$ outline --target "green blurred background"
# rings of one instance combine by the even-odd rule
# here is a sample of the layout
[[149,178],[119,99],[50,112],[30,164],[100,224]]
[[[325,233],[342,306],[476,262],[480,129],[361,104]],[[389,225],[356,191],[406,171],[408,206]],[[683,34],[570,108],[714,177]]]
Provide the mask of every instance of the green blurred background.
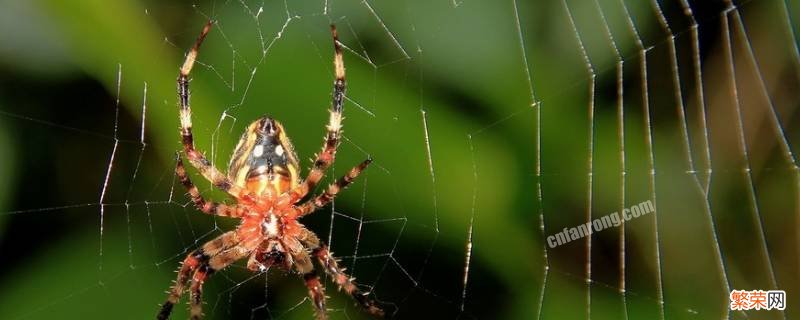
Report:
[[[209,18],[217,20],[200,54],[191,82],[195,137],[199,148],[222,170],[245,125],[265,113],[282,121],[306,167],[320,145],[329,104],[332,78],[332,48],[328,25],[335,22],[344,46],[348,85],[344,141],[328,181],[370,155],[376,163],[331,206],[303,220],[342,257],[342,264],[398,318],[579,319],[799,319],[800,177],[793,151],[800,136],[796,111],[800,89],[799,4],[785,0],[719,1],[650,0],[510,1],[369,1],[365,0],[265,1],[12,1],[0,2],[0,273],[0,319],[138,319],[154,317],[183,257],[197,246],[236,226],[236,221],[203,215],[192,207],[172,171],[179,143],[175,80],[184,53]],[[206,284],[205,310],[209,319],[310,319],[313,313],[300,278],[278,270],[252,275],[241,263],[213,276]],[[657,212],[557,248],[545,247],[544,237],[647,200],[655,202]],[[734,289],[783,289],[789,297],[787,311],[728,312],[728,293]],[[332,318],[366,318],[348,298],[328,284]],[[221,200],[226,198],[191,171],[203,194]],[[172,318],[188,317],[182,304]]]

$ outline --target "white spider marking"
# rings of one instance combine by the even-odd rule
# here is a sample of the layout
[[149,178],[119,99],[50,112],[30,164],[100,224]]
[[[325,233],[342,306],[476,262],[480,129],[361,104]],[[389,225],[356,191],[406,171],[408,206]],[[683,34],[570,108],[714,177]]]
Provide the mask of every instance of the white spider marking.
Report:
[[277,220],[274,214],[270,214],[268,219],[266,221],[262,222],[262,227],[264,231],[267,236],[276,236],[278,235],[278,231]]
[[189,109],[182,109],[180,112],[180,117],[181,125],[185,128],[192,128],[191,113]]
[[341,113],[331,111],[330,119],[329,120],[329,124],[327,125],[328,131],[333,131],[337,132],[341,130],[341,123],[343,118]]
[[263,145],[256,145],[253,150],[253,154],[255,157],[259,157],[263,155],[264,149]]
[[275,152],[278,156],[282,156],[284,152],[284,148],[283,150],[282,146],[278,146],[275,148]]

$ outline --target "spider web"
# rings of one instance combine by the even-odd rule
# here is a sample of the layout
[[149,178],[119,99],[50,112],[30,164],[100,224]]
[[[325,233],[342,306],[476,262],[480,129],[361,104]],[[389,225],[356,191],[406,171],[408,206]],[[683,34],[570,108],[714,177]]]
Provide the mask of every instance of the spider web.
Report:
[[[208,18],[217,21],[202,49],[191,82],[194,131],[198,147],[221,170],[245,126],[265,113],[283,122],[307,171],[313,153],[318,151],[330,101],[332,47],[327,25],[336,23],[345,52],[348,85],[343,142],[323,186],[369,155],[376,162],[332,204],[301,221],[328,243],[359,284],[399,318],[450,318],[579,319],[602,318],[693,319],[798,318],[791,302],[800,292],[797,284],[800,175],[794,152],[800,69],[797,4],[782,0],[697,2],[688,0],[503,2],[322,0],[314,2],[219,0],[192,4],[133,4],[116,9],[150,27],[104,33],[114,46],[98,53],[80,48],[74,62],[106,86],[109,98],[80,102],[56,100],[70,95],[54,93],[51,102],[77,106],[67,111],[28,110],[0,103],[0,120],[12,130],[0,130],[0,147],[25,156],[0,165],[16,198],[0,208],[6,230],[0,253],[11,266],[0,278],[2,318],[153,317],[181,259],[195,248],[236,226],[236,221],[207,216],[195,210],[173,173],[174,152],[180,149],[173,79],[182,56]],[[312,308],[300,278],[277,270],[253,274],[240,262],[214,275],[205,285],[206,316],[218,319],[311,318]],[[650,199],[657,211],[608,230],[551,249],[547,237]],[[790,307],[785,311],[729,312],[728,293],[735,289],[786,290]],[[352,301],[327,283],[332,318],[365,318]],[[51,171],[13,170],[23,162],[42,166],[42,149],[61,155]],[[225,199],[191,169],[193,180],[206,198]],[[112,29],[116,22],[90,20],[95,26],[67,28],[65,34],[94,34],[103,22]],[[52,178],[58,196],[35,197]],[[67,38],[88,48],[92,36]],[[36,132],[37,141],[20,141],[26,132]],[[186,318],[185,308],[177,307],[173,318]],[[133,33],[136,41],[112,40]],[[58,17],[59,5],[44,8]],[[81,23],[61,17],[67,25]]]

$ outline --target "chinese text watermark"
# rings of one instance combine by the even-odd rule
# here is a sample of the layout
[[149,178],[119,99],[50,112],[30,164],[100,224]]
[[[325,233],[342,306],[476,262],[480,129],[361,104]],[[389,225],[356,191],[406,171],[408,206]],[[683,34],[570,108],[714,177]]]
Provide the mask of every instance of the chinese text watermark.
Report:
[[730,294],[730,310],[785,310],[786,306],[786,294],[784,290],[771,290],[767,291],[761,290],[754,290],[750,291],[744,290],[733,290]]

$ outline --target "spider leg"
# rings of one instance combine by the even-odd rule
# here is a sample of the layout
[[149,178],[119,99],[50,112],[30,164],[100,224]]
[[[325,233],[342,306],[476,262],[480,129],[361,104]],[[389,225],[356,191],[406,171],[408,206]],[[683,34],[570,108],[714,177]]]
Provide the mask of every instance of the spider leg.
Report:
[[223,250],[236,246],[239,241],[236,231],[230,231],[208,242],[188,255],[184,260],[179,270],[175,283],[170,290],[168,297],[162,306],[157,316],[159,320],[168,319],[174,306],[179,300],[187,284],[192,278],[192,273],[199,268],[208,264],[211,259]]
[[320,239],[316,235],[316,234],[309,230],[304,226],[298,223],[298,234],[297,239],[307,248],[312,251],[312,252],[320,247]]
[[315,316],[316,320],[324,320],[328,319],[327,313],[326,302],[326,297],[324,291],[324,286],[323,286],[319,276],[314,272],[310,272],[303,275],[304,280],[307,287],[315,309]]
[[195,320],[202,319],[203,315],[202,310],[202,288],[203,284],[207,277],[211,275],[215,270],[209,268],[207,264],[206,264],[196,270],[192,278],[192,283],[190,289],[190,319]]
[[179,300],[183,292],[184,288],[189,281],[192,273],[197,267],[197,266],[202,264],[209,258],[201,249],[197,249],[186,257],[179,270],[177,279],[171,288],[167,300],[162,305],[156,319],[163,320],[168,319],[174,306]]
[[381,318],[385,317],[385,311],[372,299],[368,297],[369,293],[362,292],[351,277],[345,273],[345,269],[338,266],[337,260],[328,249],[327,245],[321,243],[321,246],[313,251],[314,255],[320,263],[324,267],[326,272],[332,277],[334,282],[338,285],[340,290],[343,290],[352,296],[364,310],[373,316]]
[[294,266],[297,272],[302,275],[310,297],[315,310],[315,319],[320,320],[324,320],[328,319],[327,312],[325,290],[318,274],[315,272],[313,263],[309,254],[309,249],[316,249],[318,245],[308,248],[308,244],[314,245],[314,238],[318,240],[316,236],[303,226],[299,226],[300,232],[299,237],[286,239],[287,248],[292,252],[291,254],[294,261]]
[[177,159],[175,172],[183,186],[187,189],[191,199],[198,209],[205,213],[221,216],[232,217],[241,217],[241,213],[236,206],[230,206],[215,202],[206,201],[200,194],[196,186],[193,184],[186,171],[180,154],[177,154]]
[[325,192],[295,208],[293,214],[298,218],[310,213],[324,206],[334,199],[339,192],[345,188],[357,178],[364,169],[373,161],[370,157],[357,166],[353,168],[345,175],[340,178],[333,184],[329,185]]
[[342,50],[338,40],[338,35],[335,26],[331,24],[331,29],[335,50],[334,61],[335,77],[329,121],[326,127],[327,131],[321,152],[317,155],[312,168],[304,182],[299,185],[289,192],[290,203],[293,203],[302,198],[311,190],[316,186],[323,177],[324,173],[335,159],[336,150],[339,144],[341,130],[342,112],[345,92],[346,88],[345,77],[345,71],[342,54]]
[[189,81],[188,77],[196,60],[200,46],[211,28],[213,21],[209,21],[205,26],[193,46],[187,54],[177,79],[178,94],[180,102],[180,116],[182,143],[189,162],[207,179],[212,182],[213,185],[237,198],[242,195],[242,190],[231,182],[226,175],[223,174],[210,163],[201,152],[195,149],[192,131],[191,110],[189,99],[190,95],[189,88]]
[[313,254],[338,286],[353,297],[358,302],[361,307],[374,316],[380,317],[384,317],[385,313],[379,306],[356,286],[354,279],[347,275],[344,268],[340,268],[336,259],[329,250],[326,244],[322,243],[320,239],[312,232],[304,227],[300,225],[298,239],[302,244],[311,249]]
[[210,258],[207,263],[197,268],[192,278],[192,283],[190,289],[190,319],[195,320],[203,319],[202,306],[202,288],[205,281],[208,277],[217,271],[221,270],[238,260],[244,258],[253,251],[238,244],[230,249],[225,250]]

